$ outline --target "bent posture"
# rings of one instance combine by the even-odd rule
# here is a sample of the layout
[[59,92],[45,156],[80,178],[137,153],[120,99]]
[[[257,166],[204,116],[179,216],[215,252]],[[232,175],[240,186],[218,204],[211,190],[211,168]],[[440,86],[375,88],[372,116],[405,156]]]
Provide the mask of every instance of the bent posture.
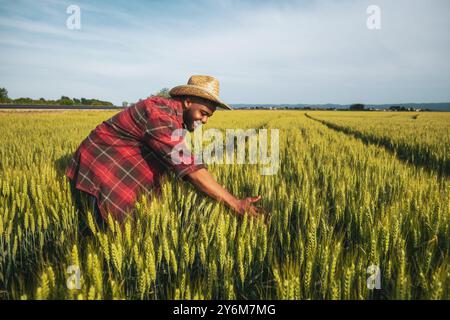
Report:
[[216,78],[208,76],[192,76],[186,85],[178,86],[169,91],[171,98],[151,97],[125,109],[96,127],[81,144],[71,160],[66,172],[67,177],[71,180],[72,190],[86,193],[92,197],[95,211],[105,220],[109,212],[115,219],[122,221],[134,206],[140,192],[160,187],[160,178],[167,169],[172,170],[177,176],[190,182],[200,191],[218,201],[223,202],[239,214],[248,213],[253,216],[260,214],[261,209],[253,205],[260,197],[237,199],[219,184],[215,180],[203,164],[196,164],[192,156],[188,159],[174,163],[171,156],[175,146],[182,142],[184,138],[173,139],[172,134],[175,130],[184,129],[192,132],[200,121],[205,125],[217,108],[232,109],[219,99],[219,84]]

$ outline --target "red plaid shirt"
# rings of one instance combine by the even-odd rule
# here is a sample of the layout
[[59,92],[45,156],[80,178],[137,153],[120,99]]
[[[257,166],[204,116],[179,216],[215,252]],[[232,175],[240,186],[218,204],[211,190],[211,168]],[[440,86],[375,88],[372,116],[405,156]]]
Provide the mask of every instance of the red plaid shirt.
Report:
[[172,141],[172,131],[178,129],[183,129],[183,115],[181,103],[175,100],[158,97],[151,97],[125,109],[96,127],[82,143],[76,151],[66,171],[67,177],[74,181],[77,188],[95,196],[102,216],[105,220],[108,212],[115,218],[122,221],[125,216],[131,212],[140,193],[149,191],[154,188],[159,189],[161,176],[168,168],[172,170],[181,178],[192,172],[205,167],[203,164],[195,164],[193,156],[184,154],[180,164],[173,163],[171,155],[174,147],[184,140],[182,136]]

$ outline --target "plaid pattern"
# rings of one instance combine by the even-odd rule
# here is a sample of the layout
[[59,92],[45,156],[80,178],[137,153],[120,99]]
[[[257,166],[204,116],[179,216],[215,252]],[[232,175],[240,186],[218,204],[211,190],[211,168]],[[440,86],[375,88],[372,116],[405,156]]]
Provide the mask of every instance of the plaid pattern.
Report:
[[180,164],[173,163],[171,155],[175,146],[180,143],[184,143],[183,137],[172,140],[172,131],[178,129],[183,129],[183,115],[181,103],[175,100],[158,97],[151,97],[125,109],[96,127],[81,144],[72,158],[66,171],[66,176],[74,182],[77,189],[84,191],[96,197],[102,217],[106,219],[108,213],[121,222],[130,213],[140,193],[160,188],[160,178],[167,169],[174,171],[179,178],[183,178],[189,173],[205,167],[203,164],[194,164],[194,157],[187,154],[181,155]]

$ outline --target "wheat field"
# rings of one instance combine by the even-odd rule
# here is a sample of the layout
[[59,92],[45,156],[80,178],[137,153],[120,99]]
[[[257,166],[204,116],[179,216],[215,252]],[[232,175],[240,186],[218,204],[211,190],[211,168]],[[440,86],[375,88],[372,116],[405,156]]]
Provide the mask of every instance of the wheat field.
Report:
[[[97,226],[91,212],[77,212],[64,171],[74,151],[90,131],[117,111],[72,111],[45,113],[0,112],[0,299],[449,299],[450,137],[450,113],[303,111],[217,111],[206,128],[257,128],[280,129],[280,167],[276,175],[262,176],[258,164],[212,164],[208,167],[217,180],[239,198],[261,194],[261,206],[272,214],[267,226],[262,219],[239,218],[223,206],[198,193],[188,184],[170,174],[165,177],[161,197],[142,196],[131,219],[122,226],[110,219],[106,230]],[[367,284],[371,265],[379,268],[380,289],[370,289]],[[85,236],[80,233],[80,217],[86,220],[93,235]],[[68,286],[74,265],[78,273],[78,288]]]

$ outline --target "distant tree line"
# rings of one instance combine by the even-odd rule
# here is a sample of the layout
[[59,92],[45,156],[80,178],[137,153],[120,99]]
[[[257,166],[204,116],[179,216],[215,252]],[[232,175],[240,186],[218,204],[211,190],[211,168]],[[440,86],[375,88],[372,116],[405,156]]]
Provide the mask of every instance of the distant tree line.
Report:
[[408,107],[400,106],[390,106],[388,110],[393,111],[432,111],[429,109],[425,109]]
[[72,106],[70,105],[77,106],[81,105],[90,106],[113,106],[113,103],[96,99],[79,98],[72,98],[65,96],[61,96],[61,98],[57,100],[49,100],[42,98],[39,99],[23,98],[12,99],[8,97],[8,92],[6,88],[0,88],[0,103],[12,104],[35,105],[61,105]]
[[[392,111],[432,111],[429,109],[415,108],[411,107],[399,106],[391,106],[385,110]],[[364,104],[356,103],[358,104],[354,104],[349,107],[349,110],[356,111],[369,111],[378,110],[380,109],[367,108],[366,109]]]
[[356,111],[361,111],[365,110],[365,105],[363,104],[357,103],[359,104],[352,104],[349,108],[349,110]]
[[151,94],[151,96],[157,96],[166,98],[170,98],[170,94],[169,93],[170,89],[165,87],[166,88],[163,88],[154,94]]

